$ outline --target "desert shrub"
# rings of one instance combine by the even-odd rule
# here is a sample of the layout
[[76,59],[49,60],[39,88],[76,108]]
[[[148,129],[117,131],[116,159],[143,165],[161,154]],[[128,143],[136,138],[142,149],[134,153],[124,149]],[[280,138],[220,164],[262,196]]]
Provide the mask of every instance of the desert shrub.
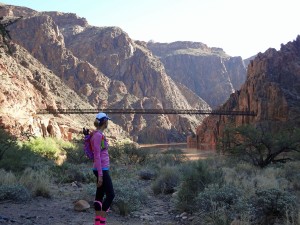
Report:
[[76,181],[86,183],[94,182],[95,181],[95,177],[91,169],[87,168],[85,164],[75,165],[77,164],[66,163],[66,162],[61,165],[56,165],[50,168],[51,175],[53,176],[55,182],[60,183],[70,183]]
[[270,170],[261,171],[261,173],[252,178],[252,184],[251,186],[255,189],[273,189],[271,188],[278,189],[282,189],[280,190],[288,189],[289,185],[289,181],[282,177],[276,175],[276,172],[273,171],[269,169]]
[[234,218],[239,217],[241,218],[243,222],[239,223],[244,225],[249,224],[243,221],[248,221],[249,215],[248,204],[247,200],[244,196],[242,191],[236,187],[231,185],[226,185],[222,187],[219,187],[215,185],[211,185],[202,192],[200,192],[196,199],[196,204],[192,207],[194,207],[194,214],[198,215],[192,224],[203,225],[230,225]]
[[0,169],[0,185],[13,185],[18,183],[16,176],[11,172],[8,172],[3,169]]
[[30,200],[31,196],[29,191],[22,185],[18,184],[14,185],[0,185],[0,201],[5,200],[13,200],[18,202],[22,202]]
[[[267,189],[263,190],[257,190],[254,196],[250,198],[249,202],[251,206],[251,212],[253,224],[274,224],[277,220],[286,221],[296,221],[297,212],[297,205],[295,196],[287,192],[281,190],[273,189]],[[285,215],[289,215],[288,219]]]
[[141,169],[138,173],[139,178],[143,180],[151,180],[155,178],[156,177],[156,173],[153,169],[149,168],[143,168],[145,169]]
[[33,169],[29,168],[27,168],[24,172],[22,176],[20,178],[19,182],[29,190],[30,190],[33,196],[40,196],[48,198],[51,196],[50,193],[50,178],[47,172],[43,171],[34,171]]
[[147,198],[146,193],[141,189],[136,187],[136,182],[135,180],[127,179],[117,179],[119,180],[114,180],[114,187],[116,195],[113,203],[116,207],[120,214],[121,215],[125,216],[132,212],[141,208],[144,203],[145,205]]
[[234,167],[234,168],[237,173],[238,174],[242,174],[247,177],[254,176],[259,172],[258,168],[253,165],[249,163],[243,162],[241,162],[237,164]]
[[158,176],[151,186],[154,193],[154,194],[158,194],[162,193],[165,194],[169,194],[175,192],[175,188],[179,185],[180,181],[180,177],[178,171],[175,167],[165,166],[167,167],[162,168]]
[[227,167],[222,169],[224,174],[224,177],[226,184],[236,186],[248,191],[248,189],[250,189],[249,191],[253,191],[253,185],[252,178],[253,180],[253,175],[249,175],[249,177],[246,173],[240,172],[239,172],[234,168],[227,168]]
[[236,188],[237,187],[231,186],[224,186],[220,188],[215,186],[206,189],[202,192],[200,192],[196,199],[197,206],[198,210],[200,210],[206,212],[210,212],[214,209],[223,208],[229,209],[238,202],[239,199],[241,195],[241,191]]
[[[231,225],[231,220],[227,214],[226,210],[223,208],[218,208],[220,209],[215,209],[208,213],[201,213],[192,221],[191,225]],[[239,222],[239,225],[247,225],[245,224],[240,224]]]
[[223,174],[221,169],[211,169],[205,161],[198,161],[189,163],[187,166],[183,167],[181,172],[183,175],[183,179],[178,191],[177,200],[177,208],[182,211],[194,211],[195,200],[199,193],[205,189],[208,185],[213,183],[220,186],[223,182]]

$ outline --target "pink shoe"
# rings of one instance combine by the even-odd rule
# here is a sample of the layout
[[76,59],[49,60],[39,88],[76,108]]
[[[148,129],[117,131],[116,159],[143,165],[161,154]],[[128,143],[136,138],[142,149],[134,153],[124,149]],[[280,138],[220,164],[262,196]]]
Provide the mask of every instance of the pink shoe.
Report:
[[95,219],[95,225],[105,225],[106,223],[106,218],[104,218],[100,216],[96,216]]

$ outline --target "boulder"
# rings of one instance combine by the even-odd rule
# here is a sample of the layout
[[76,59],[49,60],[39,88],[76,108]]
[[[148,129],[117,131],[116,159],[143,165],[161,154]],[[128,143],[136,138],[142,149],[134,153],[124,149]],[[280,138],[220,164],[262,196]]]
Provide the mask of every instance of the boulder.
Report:
[[75,211],[79,211],[80,212],[85,211],[90,208],[90,205],[87,201],[83,200],[79,200],[75,202],[74,205],[74,209]]

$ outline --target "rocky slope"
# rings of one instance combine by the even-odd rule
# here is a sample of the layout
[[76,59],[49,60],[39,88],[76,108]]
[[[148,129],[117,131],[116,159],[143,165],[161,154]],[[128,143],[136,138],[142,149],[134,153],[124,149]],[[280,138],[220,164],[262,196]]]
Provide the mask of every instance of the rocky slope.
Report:
[[[9,132],[20,138],[26,138],[27,135],[41,136],[45,135],[49,137],[49,133],[45,129],[51,121],[54,131],[54,135],[59,138],[69,139],[73,134],[77,135],[81,130],[83,126],[91,127],[94,119],[92,115],[45,115],[37,113],[39,109],[46,108],[52,109],[61,108],[76,108],[80,107],[89,108],[93,107],[85,101],[66,85],[50,70],[46,68],[37,60],[28,53],[28,51],[16,44],[11,44],[12,55],[8,54],[7,48],[0,47],[0,75],[1,79],[0,94],[0,126]],[[109,139],[117,137],[123,138],[128,137],[121,127],[111,124],[108,134]],[[1,37],[0,43],[3,41]]]
[[[23,15],[23,19],[17,23],[10,26],[10,31],[13,41],[27,49],[30,53],[44,65],[55,73],[65,83],[93,107],[122,108],[190,108],[209,109],[209,107],[202,99],[182,85],[174,82],[166,73],[162,64],[146,47],[144,43],[132,41],[127,34],[117,27],[105,27],[101,28],[89,26],[85,19],[78,17],[74,14],[67,14],[55,12],[37,12],[24,8],[24,14],[22,7],[4,6],[0,11],[0,16],[18,16]],[[140,142],[161,142],[185,140],[185,133],[203,120],[204,116],[168,116],[120,115],[113,118],[115,122],[119,124]],[[78,102],[78,107],[82,108],[82,104]]]
[[241,57],[230,57],[221,48],[210,48],[205,44],[197,42],[184,42],[160,43],[148,42],[147,46],[163,63],[167,73],[169,75],[176,81],[185,85],[199,96],[201,96],[213,109],[224,103],[233,92],[241,87],[245,80],[246,76],[246,70]]
[[298,36],[295,41],[282,45],[280,50],[270,49],[263,53],[259,53],[254,60],[251,61],[248,68],[247,79],[245,83],[240,90],[231,95],[230,99],[220,108],[226,110],[249,110],[253,111],[258,115],[255,117],[244,117],[246,116],[230,117],[226,116],[216,117],[211,116],[205,119],[202,125],[197,128],[197,133],[196,137],[198,141],[198,148],[203,149],[214,149],[217,141],[226,123],[232,122],[237,126],[247,123],[254,124],[263,123],[268,125],[271,130],[277,130],[289,124],[300,128],[300,36]]

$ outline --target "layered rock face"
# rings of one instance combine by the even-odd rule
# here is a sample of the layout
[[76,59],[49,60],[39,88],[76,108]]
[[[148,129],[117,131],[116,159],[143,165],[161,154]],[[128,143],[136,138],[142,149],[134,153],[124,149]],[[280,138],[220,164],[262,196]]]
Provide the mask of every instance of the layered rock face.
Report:
[[274,49],[270,49],[263,53],[259,53],[254,60],[250,61],[247,74],[247,80],[240,90],[231,95],[229,100],[220,108],[223,110],[248,110],[253,111],[258,115],[254,117],[239,116],[235,117],[221,116],[220,117],[212,116],[205,119],[202,124],[197,129],[196,135],[197,143],[199,149],[215,149],[218,138],[221,136],[224,126],[230,122],[237,126],[244,124],[255,124],[262,123],[269,126],[270,131],[275,131],[289,124],[300,127],[300,47],[300,35],[296,40],[281,46],[280,52]]
[[[189,109],[209,109],[208,104],[182,84],[177,84],[167,74],[162,63],[147,49],[145,43],[132,41],[127,34],[117,27],[107,27],[101,28],[89,26],[85,19],[77,17],[76,15],[53,12],[37,12],[26,9],[22,20],[10,26],[10,31],[13,41],[27,49],[32,55],[61,79],[68,87],[72,89],[93,107],[102,108],[166,108]],[[194,130],[196,125],[203,120],[204,116],[178,115],[174,116],[117,115],[112,119],[120,125],[140,142],[157,142],[180,141],[185,140],[185,134],[190,130]],[[7,16],[8,10],[11,15],[22,15],[22,7],[5,6],[0,11],[0,16]],[[75,108],[84,108],[84,104],[78,103]]]
[[202,43],[192,42],[157,43],[152,42],[148,42],[147,47],[152,51],[154,55],[158,56],[164,65],[167,73],[169,75],[176,81],[185,85],[203,99],[213,108],[215,108],[225,102],[231,93],[240,88],[244,82],[246,77],[246,70],[241,57],[229,57],[221,48],[210,48],[206,45]]

